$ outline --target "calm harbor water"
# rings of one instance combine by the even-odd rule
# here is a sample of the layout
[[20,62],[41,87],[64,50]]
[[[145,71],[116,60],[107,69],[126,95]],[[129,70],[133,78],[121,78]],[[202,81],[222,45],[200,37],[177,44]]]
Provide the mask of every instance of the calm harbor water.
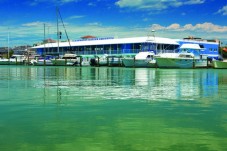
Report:
[[144,68],[136,69],[132,68],[88,67],[54,67],[8,66],[0,66],[0,151],[24,151],[28,150],[37,151],[48,151],[52,150],[61,151],[156,151],[162,150],[167,151],[185,150],[200,151],[223,151],[227,149],[227,70],[201,69],[148,69]]

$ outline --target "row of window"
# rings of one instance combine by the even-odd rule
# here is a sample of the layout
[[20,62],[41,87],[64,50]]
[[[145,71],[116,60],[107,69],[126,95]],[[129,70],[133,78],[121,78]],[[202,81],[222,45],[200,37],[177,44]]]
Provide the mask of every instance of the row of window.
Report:
[[[70,50],[73,51],[93,51],[110,50],[127,50],[131,49],[136,50],[169,50],[175,50],[180,46],[176,45],[160,44],[156,45],[151,43],[136,43],[132,44],[119,44],[103,45],[85,46],[74,46],[70,48],[71,47],[64,47],[58,48],[62,51]],[[54,49],[52,48],[45,48],[47,49],[45,51],[49,50],[49,51]],[[57,49],[56,47],[55,49]]]

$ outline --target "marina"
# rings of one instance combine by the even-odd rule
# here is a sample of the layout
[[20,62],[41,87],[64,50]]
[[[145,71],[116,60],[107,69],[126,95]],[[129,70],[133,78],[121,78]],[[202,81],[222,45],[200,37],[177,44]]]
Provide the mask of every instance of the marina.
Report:
[[23,66],[7,65],[5,66],[0,66],[0,80],[1,84],[0,91],[5,93],[1,95],[0,102],[0,131],[1,135],[0,140],[0,149],[5,151],[20,150],[40,150],[44,151],[55,150],[101,150],[115,151],[136,150],[167,150],[171,151],[182,150],[226,150],[227,133],[226,112],[227,70],[203,69],[205,70],[189,69],[176,69],[172,70],[166,69],[145,68],[97,67],[80,67],[76,68],[68,66]]
[[[143,37],[119,38],[108,37],[106,38],[92,38],[85,36],[90,38],[77,40],[69,42],[46,43],[42,45],[35,46],[26,51],[26,56],[22,62],[24,65],[63,66],[109,66],[132,67],[159,68],[208,68],[215,67],[212,61],[223,59],[219,51],[220,42],[217,40],[207,40],[199,38],[192,38],[174,39],[151,36]],[[0,64],[10,64],[9,60],[6,58],[1,61],[0,59]]]
[[19,1],[8,0],[1,1],[0,12],[2,19],[0,23],[0,123],[0,151],[227,151],[227,51],[227,27],[225,22],[227,13],[227,1],[203,0],[163,0],[159,1],[153,0],[116,0],[112,1],[102,0],[89,1],[75,0],[45,0]]

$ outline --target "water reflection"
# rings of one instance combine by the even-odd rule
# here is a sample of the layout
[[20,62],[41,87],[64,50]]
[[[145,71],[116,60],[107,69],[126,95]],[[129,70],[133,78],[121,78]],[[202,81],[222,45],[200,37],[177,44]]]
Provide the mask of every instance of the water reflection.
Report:
[[76,150],[99,150],[107,151],[144,150],[166,150],[170,151],[183,150],[226,150],[227,133],[226,110],[226,104],[227,80],[225,76],[227,71],[223,70],[201,69],[203,70],[180,70],[119,68],[69,67],[33,67],[5,66],[0,68],[0,91],[2,95],[0,99],[0,149],[5,151],[12,150]]
[[224,77],[225,71],[207,69],[201,70],[174,70],[152,69],[140,68],[136,69],[132,68],[109,68],[101,67],[103,68],[85,67],[32,67],[12,67],[8,68],[1,68],[2,72],[1,80],[8,80],[8,85],[3,84],[3,87],[7,87],[10,89],[14,87],[23,89],[30,88],[36,90],[43,89],[44,102],[48,96],[48,93],[52,93],[55,88],[56,96],[59,103],[63,95],[77,97],[82,97],[90,99],[119,99],[123,100],[134,99],[140,99],[150,101],[155,100],[164,101],[180,99],[181,100],[198,100],[202,97],[226,97],[218,93],[226,90],[227,78]]

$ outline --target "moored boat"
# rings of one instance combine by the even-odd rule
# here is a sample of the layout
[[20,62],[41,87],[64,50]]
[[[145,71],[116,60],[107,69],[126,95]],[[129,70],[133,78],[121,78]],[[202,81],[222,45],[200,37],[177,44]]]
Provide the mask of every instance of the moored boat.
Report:
[[214,60],[212,61],[213,65],[213,68],[218,69],[227,69],[227,60],[221,60],[223,61],[219,60]]
[[51,61],[53,64],[54,65],[61,66],[70,65],[68,66],[77,65],[79,64],[79,60],[77,55],[75,54],[67,54],[69,53],[65,54],[62,58],[57,59],[55,58],[56,59],[51,59]]
[[25,60],[25,56],[23,55],[12,55],[9,59],[3,58],[0,59],[0,65],[20,65],[24,64]]
[[145,52],[139,52],[139,53],[135,55],[135,57],[131,58],[133,57],[129,58],[123,58],[122,60],[125,67],[155,67],[154,52],[147,51]]
[[197,44],[184,44],[180,47],[180,51],[177,53],[168,53],[160,54],[160,55],[156,57],[157,65],[160,68],[198,68],[207,67],[207,56],[205,55],[201,55],[200,52],[203,49]]
[[33,65],[40,66],[48,66],[53,65],[52,61],[50,60],[55,58],[54,57],[50,55],[46,55],[45,57],[41,57],[41,56],[34,58],[36,59],[31,60],[31,64]]

